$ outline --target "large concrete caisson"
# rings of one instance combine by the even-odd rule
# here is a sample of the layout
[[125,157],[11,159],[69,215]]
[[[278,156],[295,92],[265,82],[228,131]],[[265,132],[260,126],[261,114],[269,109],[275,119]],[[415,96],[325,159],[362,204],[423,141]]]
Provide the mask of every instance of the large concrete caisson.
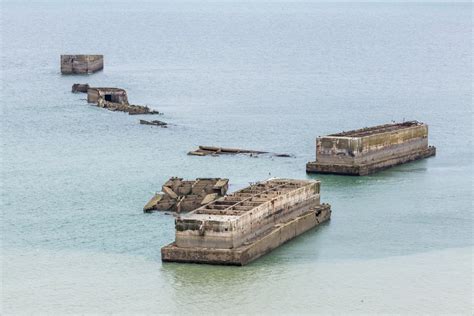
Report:
[[436,155],[436,148],[428,145],[428,125],[415,121],[388,124],[340,133],[316,138],[316,161],[307,163],[306,169],[308,173],[327,173],[351,175],[366,175],[392,166]]
[[61,61],[61,74],[82,74],[93,73],[103,69],[103,55],[61,55],[60,59]]
[[205,263],[214,264],[244,265],[308,230],[329,219],[331,213],[330,206],[326,204],[320,204],[320,182],[312,180],[273,179],[258,183],[216,200],[176,219],[175,226],[175,242],[161,249],[162,261]]

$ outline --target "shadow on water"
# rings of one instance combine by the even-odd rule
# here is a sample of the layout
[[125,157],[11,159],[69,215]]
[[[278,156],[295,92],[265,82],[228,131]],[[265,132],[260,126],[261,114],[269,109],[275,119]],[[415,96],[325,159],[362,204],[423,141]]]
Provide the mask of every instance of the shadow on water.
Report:
[[[168,293],[173,299],[173,301],[184,302],[192,309],[204,300],[211,306],[218,306],[220,311],[225,313],[226,309],[233,310],[240,304],[258,304],[261,299],[260,293],[269,293],[273,288],[278,289],[282,285],[288,284],[285,280],[289,275],[293,275],[308,266],[303,264],[309,262],[317,266],[321,237],[329,227],[329,223],[325,223],[291,240],[247,265],[242,267],[198,264],[164,263],[161,267],[161,272],[167,283],[171,285],[172,292]],[[309,250],[311,254],[307,255]]]
[[258,260],[244,267],[197,264],[164,263],[161,269],[163,276],[172,287],[173,291],[171,295],[175,301],[192,303],[198,302],[204,298],[211,296],[213,300],[223,300],[227,297],[231,297],[248,289],[259,284],[265,284],[267,280],[280,276],[285,275],[290,267],[286,265],[273,264],[269,266]]
[[[289,241],[245,266],[233,266],[200,264],[178,263],[163,263],[161,269],[173,284],[177,285],[183,289],[192,288],[196,285],[203,286],[211,288],[215,286],[220,287],[223,283],[230,286],[247,285],[253,283],[257,283],[269,277],[274,278],[284,274],[291,266],[304,262],[313,261],[317,261],[319,257],[319,248],[322,242],[321,237],[330,226],[330,221],[318,226]],[[311,243],[311,248],[306,247]]]

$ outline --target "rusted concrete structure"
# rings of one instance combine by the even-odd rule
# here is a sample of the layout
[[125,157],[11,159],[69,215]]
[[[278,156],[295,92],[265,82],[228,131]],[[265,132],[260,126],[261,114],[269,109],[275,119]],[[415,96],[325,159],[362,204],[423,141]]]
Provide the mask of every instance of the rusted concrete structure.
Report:
[[188,212],[196,209],[225,195],[228,189],[228,179],[218,178],[198,178],[195,180],[184,180],[181,178],[173,177],[166,182],[162,187],[162,192],[155,194],[149,202],[144,207],[144,212],[163,211],[167,211],[179,213],[182,212]]
[[61,55],[60,59],[61,67],[61,74],[86,74],[95,72],[103,69],[103,55]]
[[248,187],[214,201],[176,219],[175,224],[175,242],[161,248],[162,261],[206,263],[213,264],[244,265],[272,250],[287,241],[329,219],[331,213],[330,206],[326,204],[320,204],[320,182],[312,180],[272,179]]
[[307,173],[327,173],[351,175],[365,175],[396,165],[436,155],[436,148],[428,145],[428,125],[415,121],[408,122],[387,124],[320,137],[316,139],[316,161],[307,163],[306,169]]

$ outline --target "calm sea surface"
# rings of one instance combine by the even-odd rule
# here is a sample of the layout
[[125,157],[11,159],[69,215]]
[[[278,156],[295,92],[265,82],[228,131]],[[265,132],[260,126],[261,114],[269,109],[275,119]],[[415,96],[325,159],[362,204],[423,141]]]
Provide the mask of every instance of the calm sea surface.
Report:
[[[472,314],[473,299],[472,92],[472,4],[427,3],[419,4],[367,3],[363,4],[232,2],[179,3],[95,2],[3,2],[1,6],[1,176],[3,313],[21,313],[271,313],[438,313],[448,312]],[[322,200],[333,205],[332,221],[290,242],[244,268],[160,263],[160,247],[174,240],[174,217],[161,214],[143,214],[141,209],[154,192],[170,177],[229,177],[232,191],[272,176],[322,180]],[[430,144],[437,146],[437,156],[365,177],[306,176],[305,163],[315,158],[315,136],[393,121],[416,119],[430,124]],[[172,124],[167,130],[138,124],[139,117],[88,106],[83,95],[69,92],[73,83],[126,88],[131,103],[146,104],[166,114],[158,118]],[[105,54],[105,70],[92,75],[62,76],[59,71],[59,54],[94,53]],[[228,146],[294,154],[295,158],[193,157],[185,154],[198,145]]]

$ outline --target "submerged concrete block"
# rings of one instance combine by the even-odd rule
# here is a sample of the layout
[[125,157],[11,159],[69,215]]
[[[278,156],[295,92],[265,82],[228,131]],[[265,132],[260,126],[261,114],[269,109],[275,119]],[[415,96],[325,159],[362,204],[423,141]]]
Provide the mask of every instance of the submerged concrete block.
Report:
[[328,173],[354,175],[366,175],[392,166],[435,155],[436,148],[428,145],[428,125],[415,121],[389,124],[334,134],[316,138],[316,161],[307,163],[306,169],[307,173]]
[[89,84],[82,84],[76,83],[78,84],[73,84],[71,91],[74,93],[87,93],[88,89],[90,88]]

